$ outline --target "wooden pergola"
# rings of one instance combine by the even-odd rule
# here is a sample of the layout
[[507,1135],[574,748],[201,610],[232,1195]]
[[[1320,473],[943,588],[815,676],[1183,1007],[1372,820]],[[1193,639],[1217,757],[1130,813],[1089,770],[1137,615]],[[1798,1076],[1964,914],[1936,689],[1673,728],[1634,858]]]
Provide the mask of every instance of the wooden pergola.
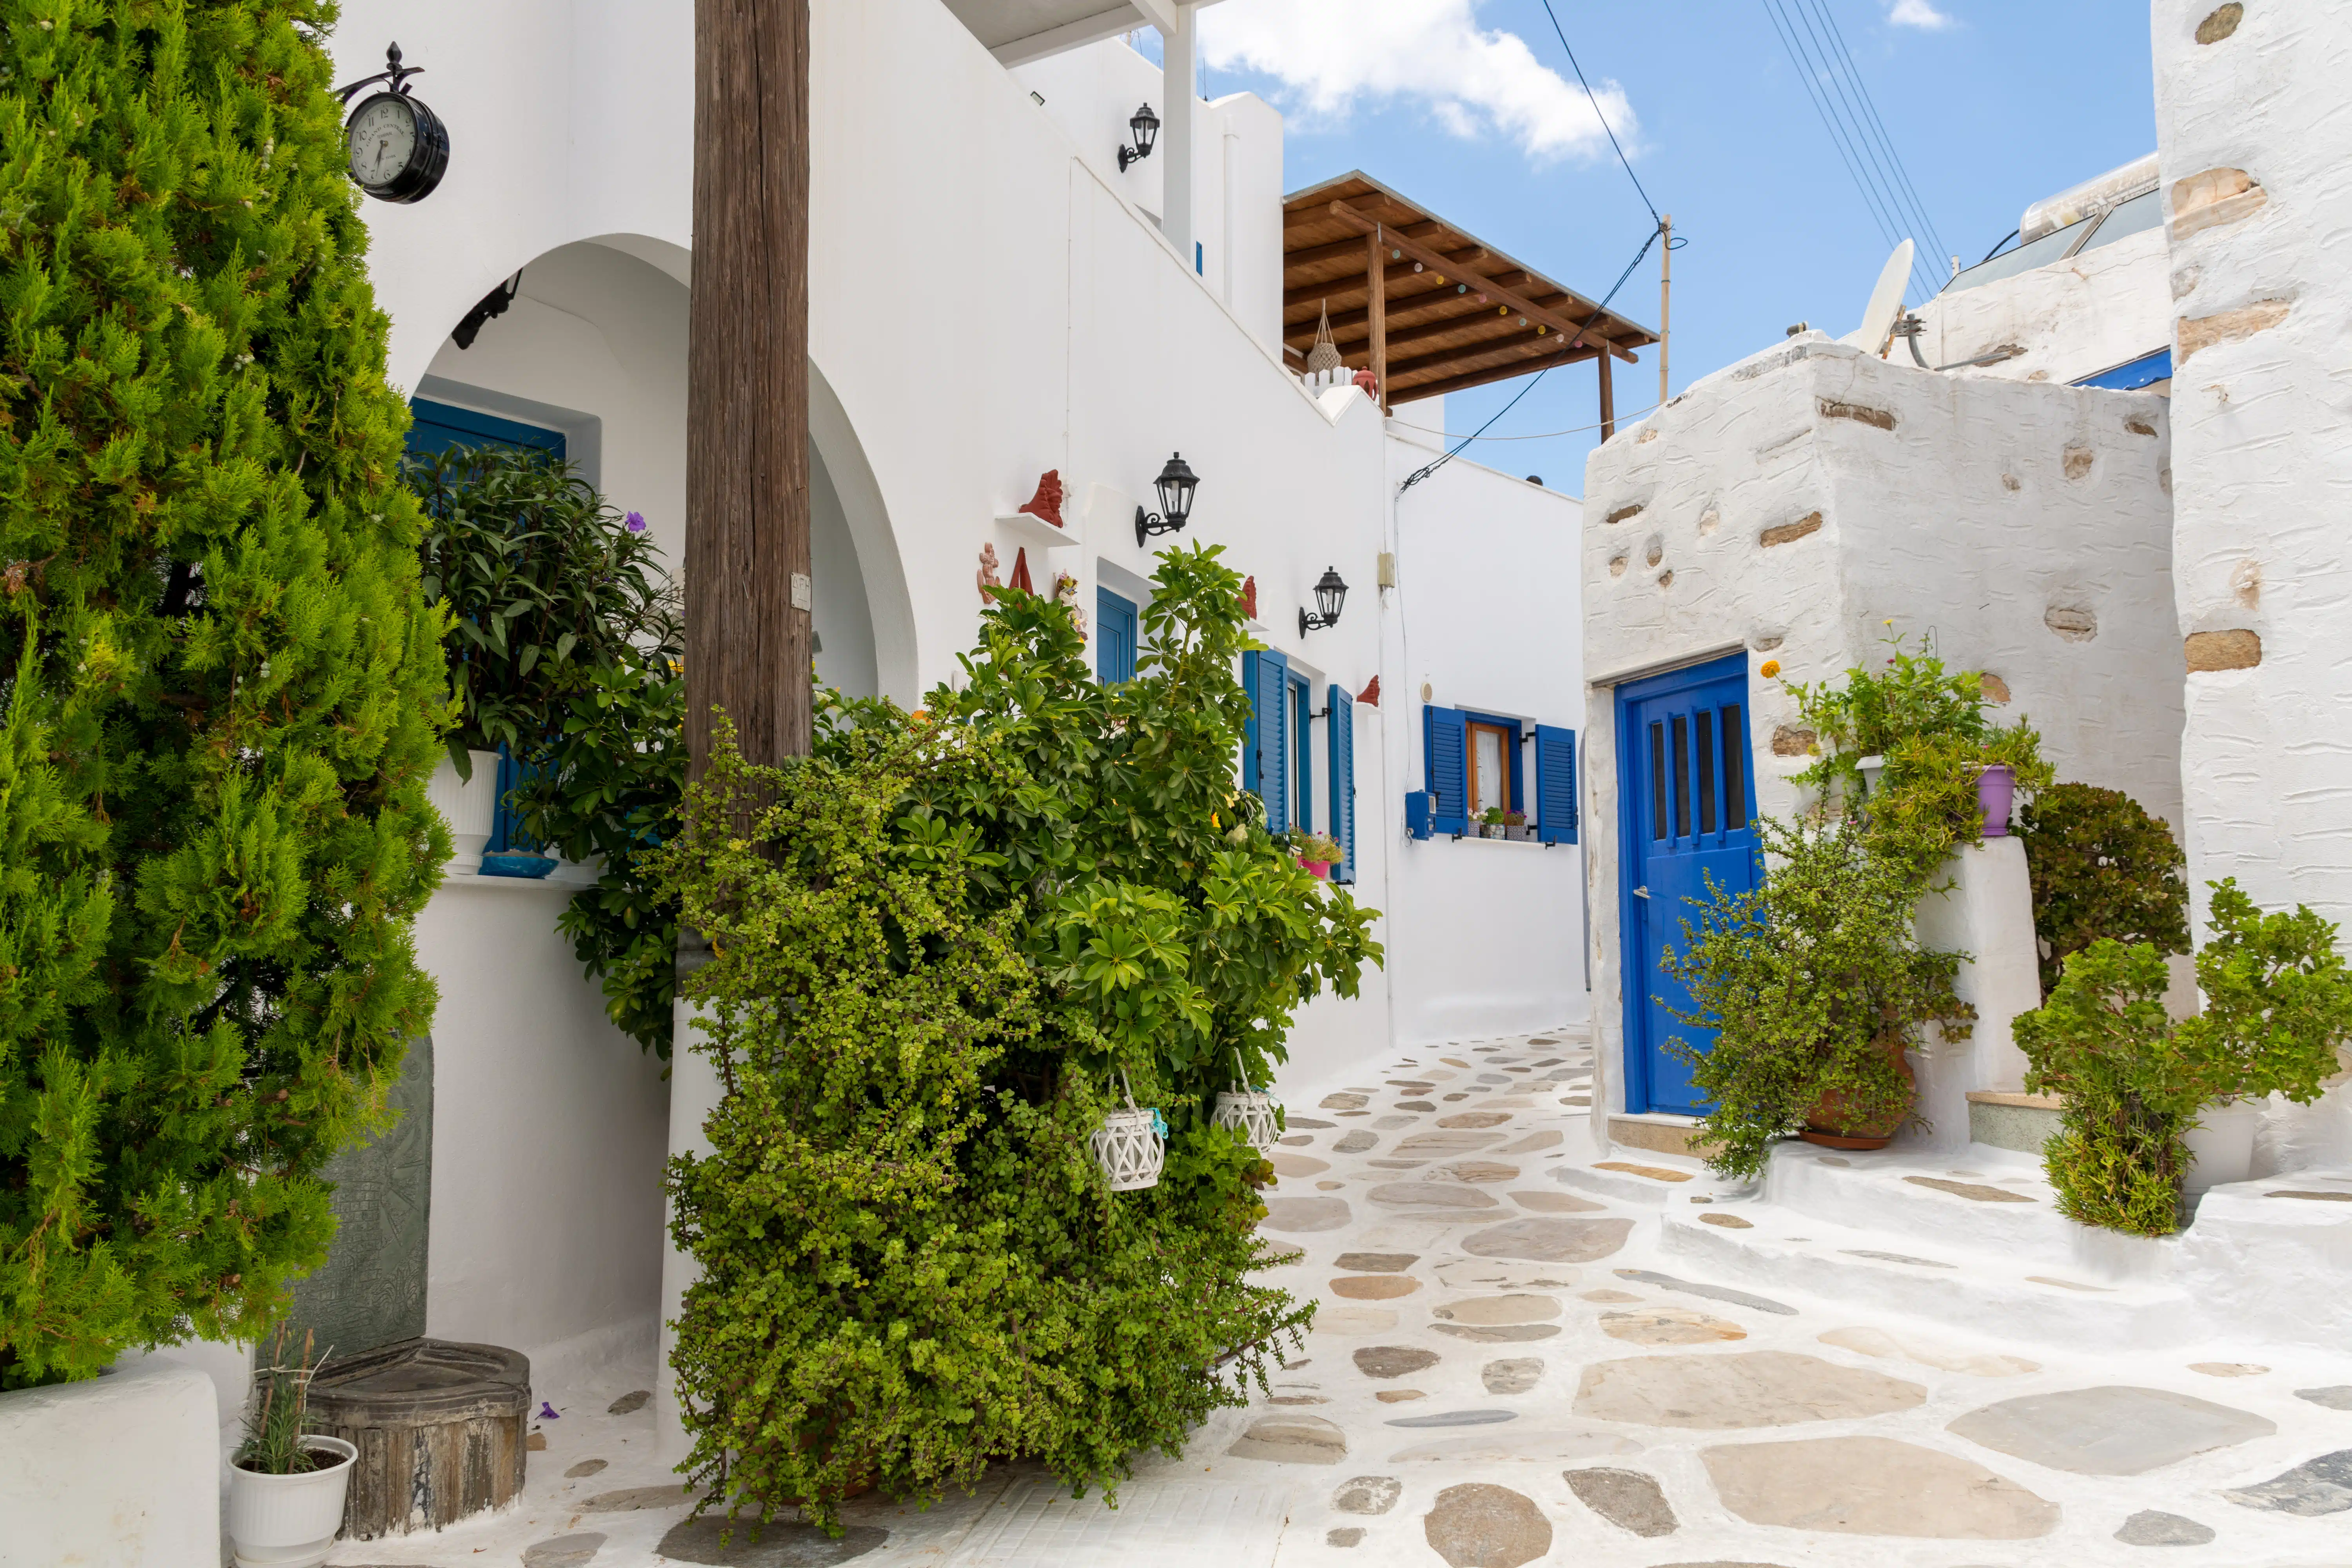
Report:
[[1603,439],[1614,432],[1612,359],[1636,363],[1636,349],[1659,342],[1657,333],[1543,276],[1358,171],[1286,196],[1285,203],[1284,338],[1286,358],[1297,370],[1311,347],[1327,307],[1335,343],[1349,369],[1370,369],[1380,384],[1383,407],[1588,360],[1597,362]]

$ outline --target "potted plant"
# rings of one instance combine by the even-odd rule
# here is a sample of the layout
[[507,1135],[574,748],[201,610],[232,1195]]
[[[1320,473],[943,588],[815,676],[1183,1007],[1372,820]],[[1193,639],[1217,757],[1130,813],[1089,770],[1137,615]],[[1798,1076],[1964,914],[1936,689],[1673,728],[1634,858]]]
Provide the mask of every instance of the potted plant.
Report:
[[1475,822],[1479,836],[1486,838],[1499,839],[1505,837],[1506,816],[1502,807],[1488,807]]
[[1317,878],[1328,879],[1332,866],[1343,858],[1344,851],[1337,842],[1324,834],[1299,835],[1294,845],[1298,864]]
[[2045,1006],[2014,1020],[2014,1038],[2029,1058],[2028,1092],[2056,1093],[2064,1101],[2060,1130],[2044,1147],[2044,1163],[2063,1213],[2081,1222],[2134,1234],[2165,1237],[2179,1228],[2181,1194],[2245,1175],[2257,1100],[2273,1093],[2309,1104],[2339,1069],[2339,1049],[2352,1039],[2352,974],[2336,947],[2336,927],[2307,909],[2266,916],[2229,879],[2213,884],[2209,939],[2195,958],[2204,1011],[2176,1022],[2164,1005],[2170,971],[2158,944],[2103,939],[2065,958],[2062,977]]
[[1952,990],[1961,955],[1922,950],[1911,928],[1916,891],[1904,868],[1874,852],[1856,823],[1789,824],[1759,817],[1756,825],[1769,860],[1763,885],[1739,894],[1714,888],[1664,955],[1664,967],[1689,988],[1693,1007],[1673,1009],[1685,1024],[1715,1031],[1713,1046],[1703,1054],[1685,1040],[1672,1044],[1692,1067],[1695,1084],[1714,1104],[1700,1135],[1714,1168],[1727,1176],[1749,1180],[1762,1172],[1773,1143],[1790,1135],[1846,1149],[1882,1147],[1912,1114],[1912,1080],[1905,1052],[1932,1022],[1949,1038],[1965,1037],[1975,1011]]
[[320,1363],[311,1358],[312,1337],[306,1332],[300,1355],[291,1366],[283,1364],[288,1330],[282,1324],[271,1342],[271,1366],[257,1369],[245,1420],[247,1436],[231,1463],[227,1523],[238,1568],[302,1568],[324,1563],[343,1520],[347,1487],[358,1450],[345,1439],[304,1431],[309,1387]]
[[1515,841],[1535,841],[1537,835],[1535,827],[1528,824],[1523,811],[1512,810],[1503,813],[1504,837]]

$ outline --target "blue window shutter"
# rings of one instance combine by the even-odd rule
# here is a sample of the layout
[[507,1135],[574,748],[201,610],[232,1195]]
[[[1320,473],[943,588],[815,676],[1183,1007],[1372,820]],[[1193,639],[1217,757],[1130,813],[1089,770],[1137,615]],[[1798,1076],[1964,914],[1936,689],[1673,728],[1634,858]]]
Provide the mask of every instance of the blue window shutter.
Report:
[[1425,782],[1431,796],[1431,823],[1434,832],[1459,835],[1467,833],[1467,784],[1465,718],[1461,710],[1434,706],[1424,707]]
[[1135,679],[1138,611],[1134,602],[1098,585],[1096,631],[1097,679],[1104,684],[1115,684]]
[[1288,830],[1287,792],[1289,782],[1289,672],[1286,656],[1272,650],[1255,650],[1244,655],[1244,683],[1252,705],[1252,714],[1245,730],[1243,775],[1244,787],[1259,795],[1265,805],[1265,825],[1270,832],[1280,833]]
[[1353,884],[1356,860],[1355,797],[1352,726],[1352,699],[1344,688],[1335,683],[1328,688],[1329,771],[1329,834],[1342,847],[1342,859],[1333,872],[1336,881]]
[[499,417],[418,397],[411,402],[413,421],[405,446],[410,456],[423,457],[436,454],[451,447],[501,447],[548,451],[557,458],[567,457],[567,437],[563,432]]
[[1536,727],[1537,776],[1536,814],[1541,843],[1578,843],[1578,795],[1576,776],[1576,737],[1573,730],[1539,724]]

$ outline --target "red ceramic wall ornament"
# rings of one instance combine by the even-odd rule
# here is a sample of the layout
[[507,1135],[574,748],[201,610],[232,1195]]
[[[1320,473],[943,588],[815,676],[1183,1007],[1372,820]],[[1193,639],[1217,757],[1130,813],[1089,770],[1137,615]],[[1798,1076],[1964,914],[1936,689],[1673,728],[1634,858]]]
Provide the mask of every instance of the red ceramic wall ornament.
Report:
[[1017,509],[1019,512],[1034,516],[1058,528],[1066,527],[1062,512],[1065,497],[1065,488],[1056,470],[1048,470],[1041,478],[1035,493],[1030,500]]
[[994,602],[996,589],[1003,585],[998,574],[999,562],[992,542],[983,542],[979,557],[980,566],[976,578],[980,595],[984,604]]
[[1026,562],[1025,548],[1017,550],[1015,561],[1008,585],[1024,592],[1034,593],[1034,589]]
[[1257,618],[1257,591],[1254,575],[1245,578],[1242,590],[1242,605],[1245,619],[1254,620]]
[[1356,695],[1355,701],[1377,707],[1380,703],[1381,690],[1380,677],[1376,674],[1364,689]]
[[1379,383],[1371,369],[1366,368],[1358,371],[1354,377],[1354,384],[1377,403],[1379,399]]

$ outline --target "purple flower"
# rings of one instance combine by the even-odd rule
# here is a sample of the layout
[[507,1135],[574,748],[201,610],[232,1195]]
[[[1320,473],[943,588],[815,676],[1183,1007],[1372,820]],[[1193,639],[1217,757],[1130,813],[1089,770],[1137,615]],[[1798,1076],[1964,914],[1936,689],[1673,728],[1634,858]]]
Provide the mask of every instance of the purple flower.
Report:
[[627,531],[633,534],[642,533],[647,531],[648,524],[641,512],[632,510],[626,513],[625,523]]
[[543,1400],[537,1419],[541,1421],[560,1419],[560,1415],[548,1402]]

